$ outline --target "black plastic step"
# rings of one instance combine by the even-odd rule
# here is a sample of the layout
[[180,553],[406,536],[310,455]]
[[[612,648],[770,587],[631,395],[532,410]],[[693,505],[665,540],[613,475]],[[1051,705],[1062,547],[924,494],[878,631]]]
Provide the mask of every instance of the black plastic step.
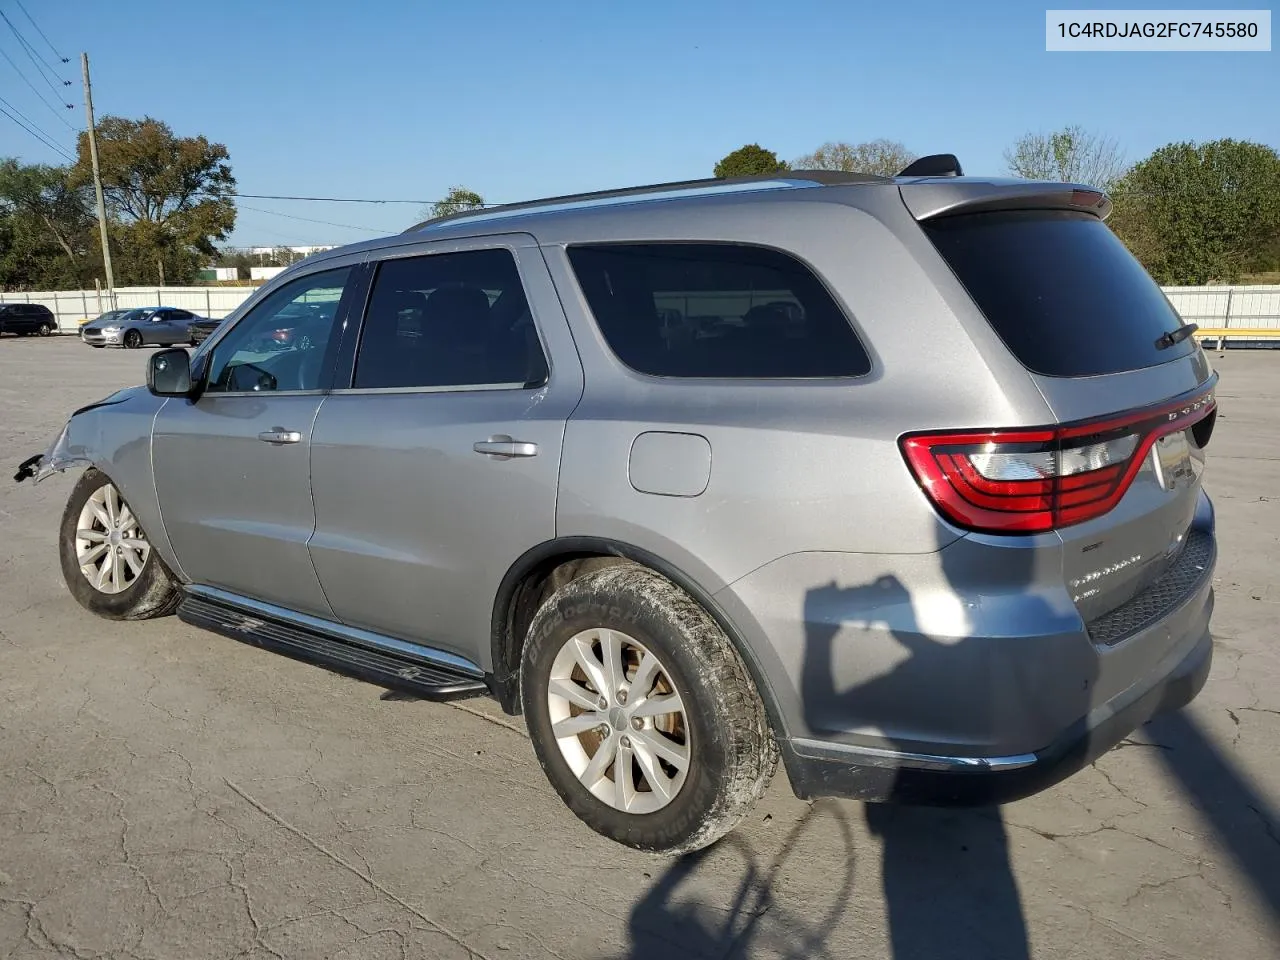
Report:
[[449,700],[485,694],[489,691],[482,678],[451,666],[391,650],[380,649],[338,634],[317,630],[262,613],[188,593],[178,608],[178,618],[189,624],[296,659],[322,666],[342,674],[431,700]]

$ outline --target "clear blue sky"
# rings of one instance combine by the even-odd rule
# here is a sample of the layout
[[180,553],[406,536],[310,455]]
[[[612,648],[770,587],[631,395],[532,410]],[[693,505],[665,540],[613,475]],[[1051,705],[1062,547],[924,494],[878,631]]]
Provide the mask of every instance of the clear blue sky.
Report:
[[[1023,133],[1075,123],[1117,139],[1132,160],[1169,141],[1234,137],[1280,145],[1280,53],[1045,53],[1044,9],[1066,3],[904,3],[609,0],[396,0],[264,2],[260,0],[22,0],[63,55],[91,54],[97,114],[160,117],[181,134],[202,134],[227,145],[242,193],[432,199],[460,182],[499,202],[638,183],[709,176],[716,159],[746,142],[758,142],[790,160],[827,140],[898,139],[918,153],[955,152],[969,173],[1003,173],[1002,150]],[[238,244],[345,242],[399,230],[415,220],[419,207],[244,200],[232,240]],[[0,57],[0,94],[71,151],[74,137]],[[58,156],[0,115],[0,155],[56,163]],[[0,20],[0,45],[52,99],[6,25]],[[0,0],[0,9],[43,53],[49,53],[14,0]],[[83,126],[78,61],[63,68],[76,111],[63,111],[74,126]],[[361,227],[337,227],[253,211],[247,207]]]

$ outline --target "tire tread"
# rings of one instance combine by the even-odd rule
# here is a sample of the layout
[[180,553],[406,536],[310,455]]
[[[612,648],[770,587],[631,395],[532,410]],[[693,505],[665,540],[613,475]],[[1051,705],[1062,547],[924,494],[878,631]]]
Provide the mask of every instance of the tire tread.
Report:
[[[621,597],[650,607],[655,614],[672,622],[684,642],[692,651],[699,684],[710,693],[713,702],[704,705],[708,713],[720,721],[717,726],[724,739],[725,778],[714,791],[711,805],[698,812],[697,820],[680,838],[658,844],[649,841],[641,827],[620,835],[618,831],[595,821],[567,788],[557,781],[558,773],[549,766],[543,753],[556,749],[552,743],[537,751],[542,768],[570,807],[594,829],[630,846],[673,854],[687,853],[710,845],[741,822],[764,793],[777,767],[778,751],[762,701],[739,654],[718,624],[697,601],[669,580],[646,567],[629,562],[590,572],[561,587],[544,602],[532,620],[523,664],[539,653],[565,615],[564,611],[596,599],[616,603]],[[526,683],[522,677],[525,718],[531,719]]]

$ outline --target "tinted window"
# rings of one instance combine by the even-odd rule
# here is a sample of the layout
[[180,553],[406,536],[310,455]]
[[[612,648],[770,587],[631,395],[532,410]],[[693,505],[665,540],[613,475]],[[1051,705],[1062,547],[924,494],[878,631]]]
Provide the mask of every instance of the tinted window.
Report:
[[845,316],[813,273],[796,259],[773,250],[738,245],[661,243],[572,247],[568,255],[605,341],[622,362],[642,373],[671,377],[798,378],[859,376],[870,371],[870,361]]
[[215,347],[210,361],[207,392],[224,392],[321,389],[329,344],[334,332],[336,318],[350,269],[343,268],[305,276],[285,285],[268,296],[241,319]]
[[380,265],[375,277],[356,362],[354,386],[358,388],[402,388],[508,384],[532,387],[546,382],[548,370],[514,259],[509,251],[496,249],[389,260]]
[[1161,290],[1105,224],[1089,214],[1054,211],[1023,211],[962,215],[925,222],[924,229],[1009,349],[1031,371],[1054,376],[1081,377],[1149,367],[1188,355],[1197,348],[1191,338],[1160,350],[1155,344],[1163,334],[1179,328],[1181,321]]

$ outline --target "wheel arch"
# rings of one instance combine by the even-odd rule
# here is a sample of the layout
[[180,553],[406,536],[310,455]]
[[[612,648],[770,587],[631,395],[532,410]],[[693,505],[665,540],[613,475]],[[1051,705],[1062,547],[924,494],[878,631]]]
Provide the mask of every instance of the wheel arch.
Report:
[[149,540],[172,572],[181,580],[186,578],[169,539],[161,511],[152,464],[152,435],[155,419],[166,401],[153,396],[143,388],[126,388],[96,403],[81,408],[73,413],[42,459],[37,481],[55,473],[92,468],[103,474],[118,488],[140,520]]
[[[488,678],[491,691],[507,714],[519,714],[519,665],[527,628],[549,584],[554,587],[600,567],[622,562],[631,562],[655,571],[689,594],[716,621],[742,659],[764,705],[775,738],[782,740],[786,735],[782,713],[767,675],[738,627],[709,591],[679,567],[653,552],[622,541],[592,536],[570,536],[547,541],[527,551],[511,566],[501,582],[494,603],[491,628],[492,671]],[[552,580],[555,571],[570,564],[578,564],[559,584]]]

